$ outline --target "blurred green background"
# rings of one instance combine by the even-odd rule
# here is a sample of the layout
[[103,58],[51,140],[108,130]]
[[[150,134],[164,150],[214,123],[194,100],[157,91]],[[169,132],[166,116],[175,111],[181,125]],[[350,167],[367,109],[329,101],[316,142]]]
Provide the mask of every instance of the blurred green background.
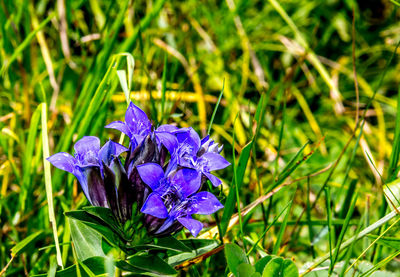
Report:
[[[10,261],[10,248],[31,234],[44,229],[44,234],[15,257],[6,273],[16,276],[45,272],[54,265],[55,247],[37,249],[54,244],[49,221],[43,170],[40,115],[39,104],[46,101],[48,108],[48,131],[50,154],[62,151],[71,152],[73,143],[84,135],[98,135],[104,143],[108,138],[118,140],[119,133],[102,128],[109,122],[122,119],[127,105],[115,70],[127,68],[125,59],[114,54],[128,52],[136,59],[130,98],[148,113],[155,124],[172,123],[182,127],[192,126],[204,136],[221,90],[223,94],[211,131],[211,137],[225,146],[223,154],[230,162],[237,161],[247,143],[251,141],[258,126],[258,134],[252,147],[240,190],[240,204],[244,207],[272,189],[278,177],[298,151],[308,142],[301,155],[305,159],[284,182],[291,183],[244,218],[243,226],[236,225],[226,234],[225,240],[248,244],[257,240],[269,222],[293,199],[286,224],[282,224],[283,216],[258,244],[260,249],[294,259],[299,267],[329,252],[328,217],[332,219],[337,236],[348,208],[346,200],[358,190],[358,199],[345,237],[353,236],[358,227],[365,228],[388,212],[382,189],[384,182],[396,178],[397,166],[394,151],[397,99],[400,76],[398,53],[393,52],[400,40],[399,5],[395,0],[357,1],[348,0],[308,1],[193,1],[127,1],[5,0],[0,2],[0,57],[1,61],[0,110],[0,270]],[[52,168],[54,203],[59,237],[65,264],[73,264],[73,258],[68,228],[63,212],[86,204],[85,199],[73,177]],[[226,263],[222,253],[216,253],[215,257],[186,270],[189,275],[221,276],[225,273]],[[395,250],[373,246],[362,258],[376,264]],[[233,170],[227,169],[218,174],[225,182],[218,196],[224,202],[232,186]],[[373,241],[365,237],[350,255],[355,258]],[[362,136],[357,141],[356,122],[361,123],[364,115],[366,119]],[[257,106],[261,98],[266,109],[259,120],[255,119]],[[400,263],[395,259],[385,267],[390,271],[398,269]],[[207,217],[211,226],[222,217],[222,210],[217,218]],[[251,256],[254,261],[263,253],[257,250]],[[324,187],[329,187],[329,194],[317,193]],[[327,214],[326,201],[327,196],[332,210]],[[396,236],[396,226],[386,234]],[[282,241],[274,247],[281,231]]]

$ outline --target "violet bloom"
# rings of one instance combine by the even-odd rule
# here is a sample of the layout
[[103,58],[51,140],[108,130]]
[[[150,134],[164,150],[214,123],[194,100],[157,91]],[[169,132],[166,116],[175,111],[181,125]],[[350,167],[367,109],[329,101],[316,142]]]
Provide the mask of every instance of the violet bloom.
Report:
[[79,182],[87,199],[93,206],[97,206],[111,208],[114,214],[123,221],[130,217],[129,208],[120,203],[118,195],[124,195],[129,186],[125,171],[122,166],[118,158],[120,154],[128,150],[123,146],[110,140],[100,149],[100,141],[97,137],[91,136],[85,136],[74,144],[75,156],[63,152],[55,154],[47,159],[50,162],[56,167],[66,171],[75,175]]
[[119,121],[115,121],[105,126],[105,128],[110,128],[118,130],[125,134],[129,137],[131,142],[134,146],[133,148],[141,144],[145,137],[149,135],[151,131],[151,123],[145,112],[131,102],[130,102],[125,115],[125,122]]
[[179,170],[171,177],[165,175],[163,170],[160,165],[153,163],[148,163],[137,167],[138,172],[143,181],[152,189],[152,193],[148,197],[141,210],[143,213],[162,220],[150,220],[153,225],[157,222],[157,226],[150,226],[151,230],[157,235],[169,234],[180,229],[183,226],[189,230],[193,236],[197,235],[203,227],[202,223],[192,218],[191,215],[196,214],[211,214],[224,207],[213,194],[204,191],[196,193],[199,190],[201,182],[201,174],[195,170],[187,168],[183,168]]
[[193,128],[189,127],[190,128],[185,128],[175,131],[176,136],[178,141],[178,145],[175,153],[174,153],[177,164],[184,167],[195,169],[205,175],[211,182],[214,186],[218,186],[223,182],[218,178],[210,173],[212,171],[219,170],[231,165],[228,161],[219,154],[222,150],[222,146],[220,147],[207,137],[205,137],[202,141]]

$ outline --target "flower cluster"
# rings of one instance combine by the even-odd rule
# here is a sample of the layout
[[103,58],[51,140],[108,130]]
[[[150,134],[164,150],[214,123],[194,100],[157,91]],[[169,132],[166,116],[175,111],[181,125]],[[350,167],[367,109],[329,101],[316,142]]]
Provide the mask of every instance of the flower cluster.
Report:
[[[131,102],[125,114],[125,121],[115,121],[104,127],[118,130],[128,136],[130,141],[129,148],[123,146],[110,140],[100,149],[100,140],[93,136],[86,136],[75,143],[75,156],[65,153],[58,153],[48,158],[51,163],[58,168],[74,174],[78,180],[88,201],[94,206],[110,208],[116,218],[123,224],[135,216],[131,208],[136,205],[144,216],[144,223],[149,233],[158,236],[164,236],[176,232],[185,226],[195,237],[203,227],[202,223],[192,218],[192,214],[211,214],[224,207],[212,193],[202,190],[202,186],[208,179],[215,186],[221,185],[221,181],[212,172],[226,167],[230,164],[220,155],[222,148],[207,136],[201,140],[199,136],[193,128],[180,128],[170,125],[162,125],[154,129],[146,114]],[[123,152],[127,152],[124,165],[119,157]]]

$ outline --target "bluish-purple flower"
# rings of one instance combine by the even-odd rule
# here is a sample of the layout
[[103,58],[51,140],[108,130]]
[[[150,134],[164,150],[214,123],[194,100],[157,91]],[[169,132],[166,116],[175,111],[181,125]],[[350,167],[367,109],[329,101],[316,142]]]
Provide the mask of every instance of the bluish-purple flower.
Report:
[[204,226],[201,222],[192,218],[191,215],[196,214],[211,214],[224,207],[213,194],[204,191],[196,193],[200,188],[201,182],[201,174],[196,170],[188,168],[183,168],[174,173],[173,176],[165,176],[164,172],[160,165],[153,163],[149,163],[137,167],[140,176],[144,182],[152,189],[152,193],[148,197],[141,210],[141,212],[160,219],[164,219],[155,231],[156,235],[162,234],[168,230],[178,222],[192,233],[193,237],[197,235]]
[[151,123],[145,112],[131,102],[130,102],[125,115],[125,122],[119,121],[115,121],[104,127],[106,128],[110,128],[118,130],[125,134],[129,137],[132,144],[134,144],[134,147],[138,146],[151,131]]
[[218,186],[223,182],[210,172],[213,171],[223,169],[231,164],[219,154],[222,150],[222,146],[221,148],[206,136],[202,141],[193,128],[189,127],[190,128],[184,128],[174,131],[178,141],[178,144],[171,160],[180,166],[194,169],[203,174],[209,179],[214,186]]
[[[164,125],[154,128],[146,114],[131,102],[125,114],[125,122],[117,121],[110,123],[105,127],[116,129],[127,135],[130,140],[129,149],[117,143],[109,141],[101,148],[99,138],[91,136],[83,137],[74,146],[75,152],[74,157],[67,153],[58,153],[48,158],[53,165],[76,176],[87,198],[92,205],[110,208],[117,219],[123,224],[132,219],[133,205],[144,214],[144,224],[150,234],[161,236],[169,235],[185,227],[196,237],[203,227],[201,222],[192,218],[192,214],[211,214],[224,207],[212,193],[201,190],[203,184],[207,178],[217,187],[222,182],[210,172],[224,168],[230,164],[220,154],[222,148],[207,136],[201,140],[193,128],[178,128],[172,125]],[[119,154],[128,151],[124,165],[119,158]]]
[[[103,171],[102,161],[108,165],[112,163],[112,156],[118,156],[122,153],[129,150],[123,146],[112,141],[109,141],[100,149],[100,140],[94,136],[85,136],[75,143],[74,147],[75,153],[74,157],[64,151],[53,155],[47,159],[50,162],[56,167],[73,174],[78,180],[86,197],[92,205],[95,205],[93,198],[97,198],[89,191],[89,184],[88,180],[94,176],[92,172],[96,167],[101,174]],[[95,203],[101,206],[107,206],[107,204],[102,201],[102,203]]]
[[115,215],[123,221],[130,217],[129,207],[127,208],[119,201],[124,197],[119,197],[119,195],[123,196],[129,188],[128,181],[125,171],[118,158],[120,154],[129,150],[121,145],[110,140],[100,149],[100,141],[97,137],[91,136],[85,136],[74,144],[75,153],[74,156],[64,152],[58,153],[48,158],[48,161],[58,168],[66,171],[75,175],[78,180],[87,199],[93,206],[97,206],[111,208]]

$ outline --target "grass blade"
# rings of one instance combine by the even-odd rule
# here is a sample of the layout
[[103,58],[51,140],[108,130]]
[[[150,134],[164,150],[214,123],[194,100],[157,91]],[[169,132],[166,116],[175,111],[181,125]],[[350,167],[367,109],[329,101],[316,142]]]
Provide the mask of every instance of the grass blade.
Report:
[[293,194],[292,200],[289,203],[289,205],[286,212],[285,217],[280,227],[278,237],[274,245],[272,253],[273,254],[275,255],[278,254],[285,231],[287,224],[289,218],[290,212],[296,192],[297,188]]
[[[398,215],[396,211],[393,211],[383,217],[379,220],[367,227],[357,234],[353,236],[341,244],[341,248],[339,252],[345,249],[350,246],[353,242],[358,240],[364,237],[388,222],[389,221],[394,218]],[[299,276],[303,276],[306,274],[311,271],[326,260],[330,258],[330,253],[327,254],[316,259],[312,265],[304,272]],[[334,253],[335,249],[333,249]]]
[[3,76],[8,69],[9,67],[24,50],[27,46],[28,47],[33,38],[35,37],[38,32],[46,26],[55,15],[55,12],[52,12],[37,28],[27,35],[23,42],[16,48],[12,55],[9,59],[5,61],[0,71],[0,75]]
[[344,224],[342,225],[341,232],[340,232],[333,256],[332,263],[331,262],[330,267],[329,271],[331,275],[338,258],[342,242],[345,234],[349,225],[350,220],[352,216],[356,203],[358,197],[358,193],[354,194],[354,195],[347,213]]
[[219,96],[215,107],[209,123],[209,128],[208,126],[207,134],[210,134],[211,129],[215,116],[221,100],[223,95],[224,90],[225,80],[224,82]]
[[47,107],[46,103],[41,103],[41,114],[42,136],[43,157],[44,171],[45,183],[47,199],[48,203],[49,215],[49,219],[52,227],[56,248],[57,262],[59,266],[63,267],[62,259],[61,254],[60,247],[58,239],[57,230],[56,220],[54,212],[53,197],[51,177],[50,164],[46,159],[50,156],[49,153],[49,148],[47,126]]

